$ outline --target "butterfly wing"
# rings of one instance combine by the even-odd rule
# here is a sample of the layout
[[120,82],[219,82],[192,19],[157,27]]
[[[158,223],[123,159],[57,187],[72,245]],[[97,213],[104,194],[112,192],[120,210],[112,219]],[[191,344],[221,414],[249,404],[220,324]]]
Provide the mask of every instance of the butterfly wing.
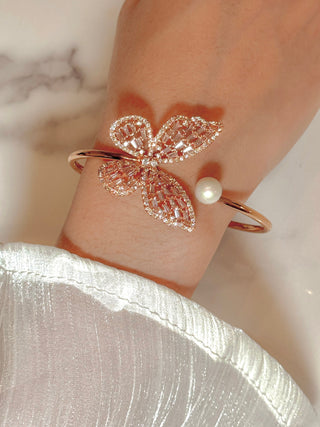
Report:
[[100,181],[105,189],[113,194],[118,195],[126,195],[130,194],[136,190],[140,186],[141,176],[141,168],[139,164],[135,161],[123,160],[114,160],[105,162],[99,167],[98,172],[98,176]]
[[148,141],[153,137],[150,123],[144,118],[140,116],[132,115],[130,116],[123,117],[113,123],[110,129],[110,136],[115,145],[124,151],[136,157],[146,154],[148,150]]
[[158,133],[153,144],[153,157],[156,157],[159,163],[175,162],[186,158],[192,156],[201,151],[214,141],[221,132],[222,130],[222,122],[216,122],[214,121],[208,122],[200,117],[193,117],[189,118],[185,116],[181,116],[177,115],[168,120],[161,128]]
[[195,226],[195,218],[193,208],[190,200],[183,188],[177,181],[177,180],[166,172],[156,168],[145,168],[142,173],[142,178],[141,182],[144,207],[147,213],[156,218],[161,220],[166,224],[180,227],[185,230],[192,231]]

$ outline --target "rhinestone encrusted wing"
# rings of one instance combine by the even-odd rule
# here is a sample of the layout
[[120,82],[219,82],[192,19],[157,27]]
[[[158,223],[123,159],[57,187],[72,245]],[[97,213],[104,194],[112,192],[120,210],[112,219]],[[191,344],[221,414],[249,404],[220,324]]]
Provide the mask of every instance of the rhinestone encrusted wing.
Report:
[[133,156],[133,160],[116,160],[108,161],[101,166],[98,171],[99,178],[105,189],[116,195],[128,195],[141,186],[143,203],[146,213],[162,221],[168,225],[176,226],[191,232],[195,226],[195,214],[190,200],[184,189],[172,175],[158,167],[162,163],[181,161],[201,151],[214,141],[222,130],[222,122],[208,122],[200,117],[173,116],[160,129],[158,133],[154,138],[150,124],[144,117],[132,115],[121,118],[113,123],[110,129],[110,137],[116,146]]
[[101,165],[98,170],[98,177],[104,188],[113,194],[117,195],[122,196],[128,195],[135,191],[141,184],[141,166],[137,162],[125,160],[115,160],[106,162]]
[[212,121],[208,122],[200,117],[193,117],[189,118],[185,116],[177,115],[171,118],[162,126],[153,142],[153,156],[157,159],[159,163],[171,163],[183,160],[200,152],[213,142],[223,129],[223,125],[221,121]]
[[187,231],[192,231],[195,226],[195,217],[193,208],[190,200],[183,188],[172,175],[158,168],[147,168],[143,171],[142,182],[142,194],[144,206],[147,213],[156,218],[161,220],[168,225],[177,226]]
[[126,116],[119,119],[112,124],[110,128],[110,136],[115,145],[128,153],[136,157],[141,157],[147,155],[149,147],[153,137],[150,123],[144,117],[132,115],[133,116]]

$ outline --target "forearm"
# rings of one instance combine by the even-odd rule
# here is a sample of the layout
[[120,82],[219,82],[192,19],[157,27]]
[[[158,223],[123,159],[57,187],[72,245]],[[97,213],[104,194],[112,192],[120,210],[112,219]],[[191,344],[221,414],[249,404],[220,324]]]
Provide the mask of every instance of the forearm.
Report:
[[83,175],[68,218],[63,230],[64,235],[69,240],[61,239],[57,245],[85,257],[93,258],[110,265],[136,273],[154,280],[158,283],[168,286],[187,296],[191,296],[217,247],[229,220],[224,208],[220,205],[212,206],[209,213],[196,211],[197,215],[197,222],[196,229],[191,233],[166,225],[146,214],[143,208],[140,190],[126,197],[117,197],[105,191],[97,182],[97,168],[96,161],[91,160]]

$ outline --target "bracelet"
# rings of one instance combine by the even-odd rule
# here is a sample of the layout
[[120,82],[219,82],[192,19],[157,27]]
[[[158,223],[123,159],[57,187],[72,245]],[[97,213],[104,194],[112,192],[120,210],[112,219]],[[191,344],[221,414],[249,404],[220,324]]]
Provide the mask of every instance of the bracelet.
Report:
[[[182,186],[171,174],[159,167],[160,163],[174,163],[193,156],[207,147],[219,136],[223,128],[222,122],[207,121],[200,117],[173,116],[163,125],[154,138],[150,124],[143,116],[129,115],[116,120],[110,127],[110,136],[116,147],[121,148],[125,153],[116,153],[93,149],[86,149],[75,151],[69,155],[68,162],[77,172],[81,173],[84,167],[78,160],[94,158],[98,158],[104,161],[98,169],[98,178],[105,189],[114,195],[121,196],[130,194],[140,187],[145,211],[152,216],[162,221],[169,226],[175,226],[190,232],[194,230],[196,221],[193,207],[189,198]],[[260,213],[240,202],[231,200],[223,196],[220,182],[212,177],[206,177],[199,180],[196,185],[195,192],[196,197],[201,203],[210,204],[219,201],[256,221],[259,225],[231,221],[228,227],[249,232],[269,232],[272,226],[271,222]]]

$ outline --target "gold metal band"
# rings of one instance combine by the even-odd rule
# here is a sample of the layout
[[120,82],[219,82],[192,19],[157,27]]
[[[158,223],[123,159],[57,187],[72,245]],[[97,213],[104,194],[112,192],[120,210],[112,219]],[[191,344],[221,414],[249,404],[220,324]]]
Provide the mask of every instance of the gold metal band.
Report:
[[[233,201],[227,198],[222,195],[218,201],[223,203],[238,212],[247,216],[258,223],[258,225],[237,222],[235,221],[231,221],[228,226],[234,229],[248,232],[263,233],[270,231],[272,227],[271,223],[267,218],[257,211],[238,201]],[[84,160],[90,158],[98,158],[105,161],[120,160],[124,160],[137,161],[137,159],[129,154],[115,153],[92,149],[85,149],[76,151],[70,154],[68,158],[68,161],[72,168],[79,173],[81,173],[84,167],[77,160]]]
[[244,204],[240,202],[233,201],[223,196],[221,196],[219,200],[226,205],[239,212],[247,216],[255,221],[259,223],[259,225],[250,224],[237,222],[235,221],[231,221],[228,226],[234,229],[250,232],[255,232],[264,233],[270,231],[272,227],[272,223],[264,216],[260,213]]
[[72,153],[68,156],[68,161],[72,168],[79,173],[81,173],[84,167],[76,160],[91,158],[99,158],[103,160],[128,160],[137,161],[137,159],[129,154],[115,153],[94,149],[87,149],[83,150],[79,150]]

